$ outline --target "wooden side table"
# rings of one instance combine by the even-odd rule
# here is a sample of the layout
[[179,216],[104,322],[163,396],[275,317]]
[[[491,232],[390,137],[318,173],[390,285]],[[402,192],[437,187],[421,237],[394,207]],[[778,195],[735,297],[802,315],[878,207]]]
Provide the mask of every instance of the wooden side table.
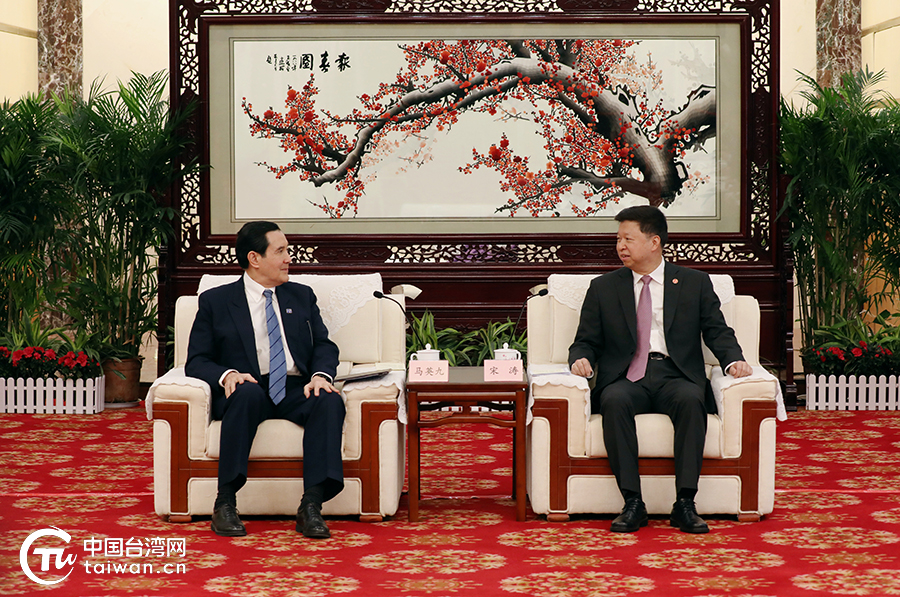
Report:
[[[484,382],[483,367],[451,367],[449,371],[449,382],[407,382],[409,494],[409,521],[414,522],[419,520],[420,478],[420,429],[452,424],[473,423],[483,423],[514,428],[513,447],[513,489],[516,502],[516,521],[524,521],[526,517],[526,488],[525,447],[527,392],[527,382],[524,375],[520,381],[510,382]],[[448,406],[459,407],[461,411],[449,412],[437,419],[421,420],[420,413],[440,409]],[[512,411],[513,419],[498,417],[498,411]],[[481,412],[472,410],[474,406],[487,407],[491,411]]]

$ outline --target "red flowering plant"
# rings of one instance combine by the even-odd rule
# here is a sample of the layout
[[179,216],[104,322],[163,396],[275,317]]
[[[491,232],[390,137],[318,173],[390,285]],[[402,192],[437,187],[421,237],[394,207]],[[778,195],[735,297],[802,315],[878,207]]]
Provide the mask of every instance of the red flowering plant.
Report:
[[801,356],[806,371],[817,375],[854,375],[859,376],[900,375],[900,356],[891,349],[883,345],[875,344],[870,344],[864,341],[842,347],[834,344],[817,347],[804,351]]
[[52,349],[35,346],[28,346],[11,352],[10,357],[12,377],[21,378],[40,378],[55,377],[58,365],[56,352]]
[[817,331],[817,335],[826,341],[816,346],[806,348],[801,354],[805,370],[815,375],[878,376],[900,375],[900,327],[888,325],[888,319],[892,316],[884,312],[877,317],[876,321],[881,327],[875,332],[863,320],[851,321],[844,320],[833,326]]
[[52,378],[57,377],[67,379],[88,379],[97,377],[102,374],[102,369],[98,360],[89,356],[83,351],[75,352],[70,350],[64,354],[60,355],[52,348],[46,348],[38,346],[29,346],[18,349],[11,349],[5,346],[0,346],[0,377],[9,378]]
[[59,367],[57,371],[60,377],[67,379],[88,379],[99,377],[102,373],[102,368],[100,362],[96,359],[90,357],[83,351],[74,352],[70,349],[66,354],[59,356],[58,361]]

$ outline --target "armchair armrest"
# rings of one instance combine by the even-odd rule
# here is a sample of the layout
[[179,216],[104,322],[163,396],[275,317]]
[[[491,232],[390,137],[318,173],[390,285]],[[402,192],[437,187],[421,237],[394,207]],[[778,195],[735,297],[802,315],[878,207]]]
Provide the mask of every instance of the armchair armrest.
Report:
[[145,404],[148,421],[153,419],[153,405],[156,400],[160,400],[180,402],[186,402],[193,406],[208,410],[211,400],[211,391],[208,384],[203,380],[185,375],[184,367],[178,367],[170,370],[155,380],[149,389],[146,397]]
[[211,392],[207,383],[199,379],[186,376],[182,366],[171,370],[156,380],[148,391],[145,403],[148,419],[153,420],[154,404],[183,403],[188,405],[188,452],[191,458],[205,458],[206,444],[206,431],[211,417]]
[[[570,456],[586,456],[590,443],[589,421],[590,415],[590,387],[587,379],[568,373],[568,366],[563,365],[533,365],[528,367],[529,394],[527,423],[531,423],[532,419],[531,409],[536,399],[565,399],[568,404],[568,452]],[[559,372],[553,369],[560,369],[564,372]]]
[[710,380],[716,400],[719,416],[723,423],[723,435],[725,442],[723,449],[724,457],[739,457],[741,452],[743,402],[747,400],[770,400],[776,403],[778,420],[787,419],[781,393],[780,382],[763,368],[758,366],[753,367],[753,374],[742,379],[723,374],[721,367],[712,368]]
[[376,379],[345,382],[340,392],[344,398],[346,409],[343,452],[345,459],[358,458],[363,451],[363,425],[368,424],[363,419],[363,403],[378,403],[383,404],[385,408],[392,407],[397,414],[394,418],[405,424],[405,371],[392,371],[383,377]]

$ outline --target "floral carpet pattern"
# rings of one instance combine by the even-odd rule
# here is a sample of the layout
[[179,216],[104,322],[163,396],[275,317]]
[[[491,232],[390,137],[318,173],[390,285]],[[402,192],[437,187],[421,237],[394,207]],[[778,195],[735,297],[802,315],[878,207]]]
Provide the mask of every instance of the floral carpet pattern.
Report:
[[0,415],[0,595],[276,597],[333,595],[433,597],[529,596],[534,597],[624,597],[635,595],[674,597],[900,596],[900,413],[800,411],[779,425],[775,512],[758,523],[740,523],[729,517],[707,518],[712,531],[706,535],[686,535],[669,526],[667,518],[651,518],[649,526],[634,534],[610,533],[608,516],[580,516],[565,524],[550,523],[529,513],[527,522],[516,523],[511,490],[511,431],[485,426],[440,427],[423,433],[421,522],[407,523],[404,496],[397,516],[378,524],[361,523],[352,518],[330,518],[331,540],[310,541],[295,532],[293,519],[282,517],[246,517],[248,537],[219,538],[210,531],[208,517],[185,524],[166,523],[153,514],[151,426],[140,408],[89,415]]

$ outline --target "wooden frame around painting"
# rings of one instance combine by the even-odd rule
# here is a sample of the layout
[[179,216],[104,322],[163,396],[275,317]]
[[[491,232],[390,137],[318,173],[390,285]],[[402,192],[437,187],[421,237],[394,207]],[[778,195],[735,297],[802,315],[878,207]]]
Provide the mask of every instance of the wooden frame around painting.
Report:
[[[397,265],[473,262],[472,245],[488,248],[473,255],[479,266],[513,261],[532,268],[537,263],[579,267],[615,256],[607,247],[614,212],[629,203],[647,201],[669,205],[673,228],[671,254],[682,261],[701,264],[772,263],[780,250],[775,211],[776,196],[777,0],[754,0],[724,7],[719,0],[593,0],[587,3],[503,0],[486,1],[483,13],[445,12],[454,2],[391,3],[387,14],[384,2],[339,0],[248,0],[235,9],[225,0],[197,3],[191,0],[171,0],[173,23],[173,95],[175,103],[195,98],[202,102],[198,130],[200,159],[215,166],[183,184],[174,198],[183,215],[178,244],[172,247],[177,267],[219,267],[234,264],[229,245],[243,218],[272,215],[289,231],[297,261],[325,271],[341,268],[345,257],[383,271]],[[358,168],[348,177],[320,182],[342,168],[289,158],[273,167],[318,169],[327,174],[305,184],[291,171],[276,187],[298,198],[255,209],[270,199],[268,189],[240,179],[248,169],[259,179],[268,173],[250,157],[239,165],[241,176],[235,177],[233,150],[250,139],[238,121],[251,115],[235,113],[233,76],[229,43],[215,39],[218,31],[252,29],[265,44],[274,38],[296,40],[324,37],[375,44],[375,38],[451,41],[455,38],[509,40],[514,33],[580,41],[715,39],[715,125],[676,140],[691,159],[672,158],[666,167],[650,174],[639,163],[633,140],[611,134],[623,122],[594,122],[583,128],[599,133],[593,156],[560,153],[561,141],[534,154],[518,150],[520,139],[490,126],[476,126],[478,137],[467,148],[473,157],[458,157],[450,168],[481,168],[474,175],[491,179],[458,195],[481,197],[475,213],[446,217],[456,202],[421,207],[423,194],[401,206],[356,218],[305,217],[290,210],[299,205],[337,208],[342,196],[354,211],[360,200],[347,189],[375,173],[389,181],[376,167]],[[689,184],[713,193],[713,211],[677,213]],[[614,97],[624,78],[621,72],[587,81],[604,96]],[[526,157],[530,167],[498,169],[490,160],[498,142],[510,142],[499,162]],[[343,143],[316,141],[324,155],[352,148],[345,133]],[[267,99],[278,117],[290,110],[278,93]],[[710,155],[711,168],[687,168],[697,153]],[[270,154],[282,149],[276,140],[258,140]],[[630,192],[626,185],[660,187],[649,192]],[[412,197],[421,184],[408,193],[382,193],[381,197]],[[301,91],[296,84],[283,82],[275,89]],[[561,184],[563,167],[569,179],[583,177],[574,184]],[[366,194],[367,207],[387,204]],[[511,219],[503,201],[520,208]],[[438,217],[408,217],[417,209]],[[269,105],[252,115],[261,120]],[[712,130],[716,139],[697,139]],[[625,159],[616,161],[616,150],[625,151]],[[617,177],[626,184],[605,184]],[[661,108],[674,113],[672,101]],[[326,117],[320,105],[313,114]],[[426,177],[432,188],[443,186]],[[346,185],[335,196],[336,184]],[[485,218],[484,206],[494,207]],[[611,155],[611,168],[602,162]]]
[[466,27],[464,40],[456,23],[402,24],[312,22],[301,27],[287,23],[259,24],[230,19],[208,25],[209,65],[210,228],[213,233],[233,234],[246,220],[277,219],[287,233],[314,234],[570,234],[614,231],[614,214],[627,206],[651,203],[665,210],[673,232],[740,232],[742,164],[740,23],[553,22],[479,23]]

